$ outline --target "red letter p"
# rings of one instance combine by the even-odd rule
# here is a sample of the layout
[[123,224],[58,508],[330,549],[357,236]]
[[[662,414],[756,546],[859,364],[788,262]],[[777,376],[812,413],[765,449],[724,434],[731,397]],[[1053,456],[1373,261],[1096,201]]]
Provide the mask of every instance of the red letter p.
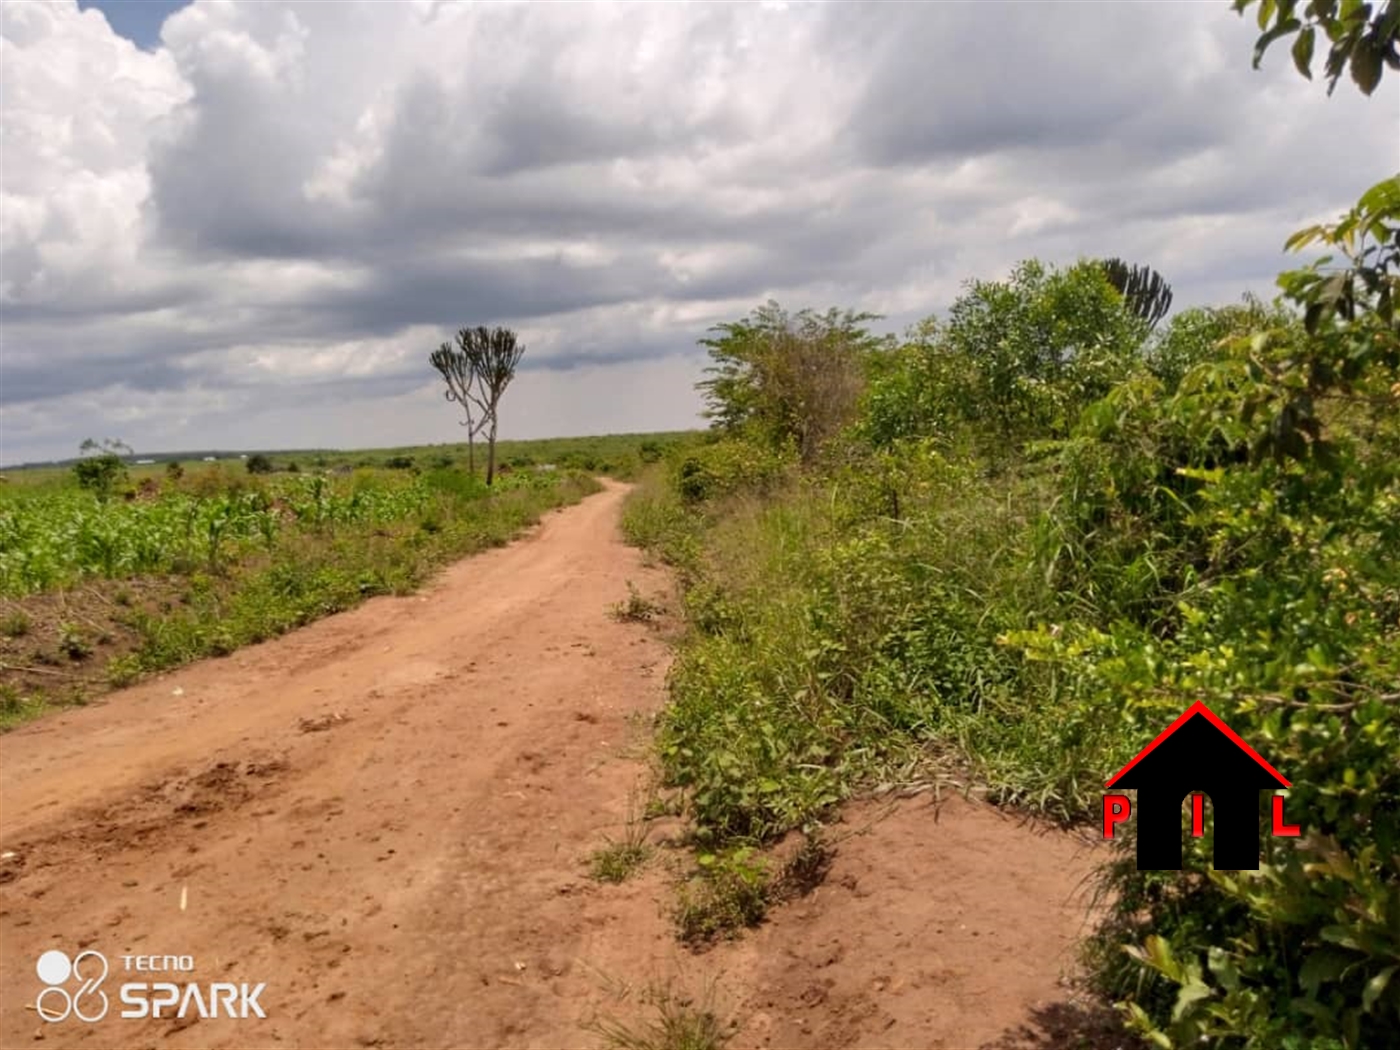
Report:
[[1125,795],[1112,794],[1104,796],[1103,823],[1103,833],[1105,839],[1113,839],[1113,825],[1128,820],[1131,812],[1130,799]]

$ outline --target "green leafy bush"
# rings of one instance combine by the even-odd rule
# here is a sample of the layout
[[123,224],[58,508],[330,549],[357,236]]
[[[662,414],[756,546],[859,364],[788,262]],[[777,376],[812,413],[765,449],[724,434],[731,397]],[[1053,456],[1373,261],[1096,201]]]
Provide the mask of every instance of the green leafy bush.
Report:
[[789,447],[773,448],[742,439],[725,439],[687,449],[677,456],[671,467],[672,484],[683,501],[693,504],[712,500],[741,491],[760,493],[770,491],[782,478],[794,455]]
[[[1184,312],[1144,345],[1140,325],[1086,275],[1026,266],[1006,285],[977,285],[949,323],[919,326],[899,348],[872,355],[861,416],[826,457],[799,468],[791,446],[728,436],[675,455],[666,476],[649,478],[628,506],[628,534],[681,565],[689,632],[679,650],[657,739],[666,784],[681,789],[696,842],[709,854],[752,848],[816,821],[859,786],[892,778],[928,753],[954,750],[994,797],[1070,821],[1095,819],[1105,779],[1194,701],[1203,700],[1292,779],[1287,811],[1307,832],[1297,839],[1270,839],[1259,871],[1219,872],[1211,867],[1212,830],[1188,843],[1182,872],[1137,872],[1128,831],[1100,880],[1107,918],[1085,946],[1097,987],[1120,1001],[1126,1021],[1159,1047],[1364,1047],[1389,1045],[1400,1026],[1400,426],[1400,340],[1393,309],[1400,258],[1400,180],[1387,180],[1338,226],[1308,232],[1347,257],[1341,268],[1308,267],[1280,279],[1288,301]],[[687,927],[705,933],[712,909],[700,907]]]

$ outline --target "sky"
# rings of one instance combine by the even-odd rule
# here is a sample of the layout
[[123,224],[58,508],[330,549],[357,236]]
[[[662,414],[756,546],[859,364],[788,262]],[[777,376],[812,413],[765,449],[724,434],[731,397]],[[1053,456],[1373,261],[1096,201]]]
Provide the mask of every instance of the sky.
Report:
[[697,425],[705,329],[774,298],[789,308],[843,306],[880,313],[889,332],[946,310],[969,278],[1003,278],[1018,260],[1117,256],[1156,268],[1174,285],[1177,307],[1272,294],[1289,232],[1343,212],[1366,187],[1400,168],[1400,77],[1388,76],[1369,100],[1344,80],[1333,96],[1295,73],[1284,45],[1250,68],[1256,27],[1222,0],[1126,3],[461,4],[440,2],[96,2],[4,0],[0,27],[0,464],[74,455],[84,437],[118,437],[140,451],[381,446],[463,440],[427,355],[461,325],[511,325],[528,348],[501,410],[505,438],[676,429]]

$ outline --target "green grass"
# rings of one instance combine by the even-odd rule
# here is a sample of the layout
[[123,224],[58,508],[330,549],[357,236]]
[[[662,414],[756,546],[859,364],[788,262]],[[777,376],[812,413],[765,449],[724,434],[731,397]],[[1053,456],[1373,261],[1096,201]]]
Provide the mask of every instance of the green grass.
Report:
[[630,1023],[611,1017],[598,1018],[585,1025],[583,1029],[604,1039],[604,1045],[612,1050],[720,1050],[731,1041],[734,1031],[734,1023],[724,1020],[718,1007],[715,987],[712,983],[698,999],[667,985],[653,985],[643,996],[643,1003],[650,1015],[644,1022]]
[[619,840],[608,839],[606,845],[593,852],[588,860],[590,876],[597,881],[616,884],[624,881],[640,870],[651,856],[652,850],[648,842],[648,823],[653,817],[658,799],[653,783],[642,797],[635,790],[629,798],[628,809],[623,835]]
[[651,851],[644,843],[622,841],[609,843],[592,854],[589,861],[590,876],[597,881],[617,884],[625,881],[640,869],[647,861]]
[[[516,470],[543,464],[628,479],[648,463],[658,460],[670,447],[694,439],[694,431],[680,431],[524,440],[500,440],[497,445],[497,464]],[[279,473],[294,464],[299,472],[385,467],[391,463],[412,462],[398,469],[465,469],[468,459],[467,448],[461,443],[354,450],[305,449],[263,450]],[[243,472],[246,464],[239,454],[191,450],[185,454],[140,454],[126,459],[153,458],[154,464],[128,466],[131,482],[164,479],[170,462],[178,462],[189,473],[215,468]],[[6,485],[0,487],[0,501],[16,492],[37,488],[68,486],[72,470],[65,464],[5,469]],[[477,473],[485,473],[485,449],[479,445],[475,454]],[[216,455],[214,463],[203,462],[206,455]]]
[[362,468],[347,476],[248,478],[234,474],[188,475],[178,485],[141,501],[101,504],[88,494],[53,485],[0,507],[10,539],[0,554],[0,591],[8,592],[0,649],[0,682],[7,690],[0,725],[14,724],[54,706],[137,681],[145,675],[266,640],[377,595],[410,593],[441,566],[471,553],[506,543],[547,510],[572,503],[599,488],[593,477],[573,471],[523,471],[503,477],[492,491],[460,471],[407,472]]

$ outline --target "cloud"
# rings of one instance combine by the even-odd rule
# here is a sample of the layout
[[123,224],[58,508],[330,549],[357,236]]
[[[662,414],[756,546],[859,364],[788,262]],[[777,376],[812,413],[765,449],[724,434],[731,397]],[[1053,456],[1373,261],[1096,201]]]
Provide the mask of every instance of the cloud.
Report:
[[197,0],[165,21],[159,47],[146,52],[113,33],[100,12],[65,3],[12,2],[1,7],[4,169],[0,178],[1,460],[68,455],[88,432],[116,433],[143,450],[214,444],[256,446],[396,443],[460,437],[425,359],[460,324],[513,324],[530,347],[502,423],[514,435],[694,425],[699,336],[771,296],[794,306],[847,305],[886,313],[890,329],[948,307],[966,278],[1003,275],[1018,259],[1117,255],[1156,266],[1173,282],[1179,306],[1270,291],[1283,239],[1297,226],[1344,209],[1364,186],[1397,168],[1400,91],[1391,79],[1370,100],[1301,81],[1282,51],[1250,69],[1254,26],[1219,5],[634,5],[267,3]]

